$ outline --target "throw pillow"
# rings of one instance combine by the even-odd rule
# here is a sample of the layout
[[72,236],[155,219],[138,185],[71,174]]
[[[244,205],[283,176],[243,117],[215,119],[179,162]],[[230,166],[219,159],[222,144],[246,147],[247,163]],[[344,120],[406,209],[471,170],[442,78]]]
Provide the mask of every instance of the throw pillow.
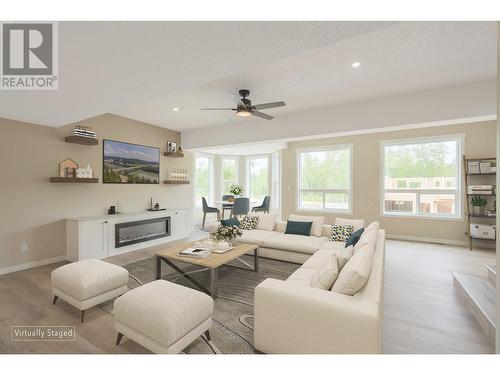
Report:
[[345,247],[353,246],[357,245],[356,244],[359,240],[365,229],[363,228],[362,228],[349,235],[351,236],[347,239]]
[[253,217],[258,217],[258,222],[256,228],[256,229],[269,231],[273,231],[276,221],[277,215],[273,213],[249,213],[248,216]]
[[312,222],[308,222],[292,221],[288,220],[287,225],[285,230],[285,234],[293,234],[306,236],[310,236],[311,228],[313,223]]
[[351,225],[339,225],[335,224],[331,226],[331,233],[329,241],[345,242],[349,239],[352,234],[353,230],[353,226]]
[[354,250],[352,245],[340,250],[339,249],[336,253],[337,258],[338,262],[339,272],[353,255],[354,251]]
[[240,229],[248,230],[252,230],[256,228],[257,224],[258,224],[259,218],[258,216],[245,216],[241,221],[240,226],[239,224]]
[[324,223],[325,217],[315,216],[290,215],[288,219],[288,220],[298,222],[312,222],[311,235],[315,236],[320,237],[322,233],[322,228]]
[[337,279],[333,285],[332,292],[335,292],[352,296],[358,292],[366,283],[369,279],[372,267],[374,252],[374,248],[366,244],[366,249],[356,252],[345,265],[340,272]]
[[362,249],[367,245],[374,249],[376,246],[377,241],[378,237],[378,231],[374,230],[369,230],[365,229],[365,230],[362,234],[359,240],[354,247],[354,253],[356,253]]
[[356,231],[364,227],[364,220],[362,219],[348,219],[337,217],[336,216],[335,223],[335,224],[340,225],[352,225],[353,227],[353,231]]
[[232,218],[228,219],[223,219],[220,221],[222,226],[240,226],[240,221],[235,217]]
[[311,282],[311,286],[317,288],[326,290],[330,290],[338,276],[339,272],[337,258],[336,254],[332,254],[329,258],[327,262],[322,263],[314,275]]

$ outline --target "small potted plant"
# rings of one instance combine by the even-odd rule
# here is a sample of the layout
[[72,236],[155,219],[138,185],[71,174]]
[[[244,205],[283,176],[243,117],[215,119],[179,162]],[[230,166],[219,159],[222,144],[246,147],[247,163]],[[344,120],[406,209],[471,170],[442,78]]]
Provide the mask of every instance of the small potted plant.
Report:
[[230,187],[230,193],[235,195],[241,197],[244,190],[243,186],[241,185],[232,184]]
[[482,215],[484,207],[487,203],[487,199],[485,197],[477,196],[473,196],[470,202],[472,206],[472,213],[477,216]]
[[231,242],[230,242],[233,238],[240,237],[244,234],[243,233],[239,227],[235,225],[233,226],[225,226],[221,225],[213,232],[212,232],[210,236],[212,240],[220,242],[224,241],[225,242],[229,243],[231,246]]

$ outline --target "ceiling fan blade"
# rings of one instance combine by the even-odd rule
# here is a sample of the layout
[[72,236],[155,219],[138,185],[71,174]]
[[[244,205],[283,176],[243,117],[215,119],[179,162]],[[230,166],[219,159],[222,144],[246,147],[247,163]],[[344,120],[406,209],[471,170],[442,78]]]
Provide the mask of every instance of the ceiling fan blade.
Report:
[[286,103],[282,101],[278,102],[277,102],[258,104],[253,106],[254,108],[258,110],[263,109],[267,109],[272,108],[281,107],[286,105]]
[[271,120],[275,117],[269,115],[262,112],[257,111],[253,111],[252,114],[254,116],[256,116],[264,119]]
[[200,110],[238,110],[234,108],[235,109],[231,108],[200,108]]

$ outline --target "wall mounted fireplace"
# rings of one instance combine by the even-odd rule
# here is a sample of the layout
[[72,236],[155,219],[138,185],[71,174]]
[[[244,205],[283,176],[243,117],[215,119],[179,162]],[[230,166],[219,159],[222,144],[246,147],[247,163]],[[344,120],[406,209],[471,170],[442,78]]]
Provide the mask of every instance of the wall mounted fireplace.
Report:
[[165,217],[143,220],[115,224],[115,248],[116,248],[149,241],[160,238],[170,236],[171,226],[170,221],[170,216]]

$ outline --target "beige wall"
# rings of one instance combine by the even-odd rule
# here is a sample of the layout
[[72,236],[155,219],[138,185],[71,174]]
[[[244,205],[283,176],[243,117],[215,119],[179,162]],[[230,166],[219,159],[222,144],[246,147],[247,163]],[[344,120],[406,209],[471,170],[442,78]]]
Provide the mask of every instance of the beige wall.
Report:
[[[192,153],[186,153],[186,157],[182,159],[163,157],[168,139],[180,143],[180,133],[110,114],[105,114],[77,124],[92,127],[97,133],[99,140],[99,146],[88,146],[66,143],[63,138],[70,134],[73,124],[57,129],[3,119],[0,119],[0,157],[3,162],[0,184],[0,269],[7,267],[65,255],[65,223],[64,218],[105,213],[109,205],[119,202],[123,210],[128,212],[144,210],[151,197],[163,207],[192,207],[192,185],[123,185],[102,183],[102,138],[110,139],[158,147],[161,149],[161,182],[165,179],[166,169],[173,167],[185,167],[192,174]],[[90,164],[99,180],[99,184],[49,184],[49,177],[58,175],[58,163],[69,156],[81,166]],[[29,252],[20,252],[20,245],[23,241],[28,243]]]
[[[477,123],[379,133],[295,142],[290,142],[287,149],[283,151],[283,217],[287,218],[289,214],[296,212],[297,192],[297,178],[296,149],[304,147],[343,144],[353,144],[353,215],[343,217],[363,218],[368,221],[379,220],[383,228],[390,234],[431,239],[440,239],[460,243],[466,240],[464,235],[465,227],[465,221],[437,220],[381,217],[379,205],[380,199],[380,141],[386,140],[449,134],[465,134],[465,154],[469,157],[490,157],[496,155],[496,121]],[[323,215],[316,213],[315,215],[325,216],[328,223],[333,223],[336,215]]]

